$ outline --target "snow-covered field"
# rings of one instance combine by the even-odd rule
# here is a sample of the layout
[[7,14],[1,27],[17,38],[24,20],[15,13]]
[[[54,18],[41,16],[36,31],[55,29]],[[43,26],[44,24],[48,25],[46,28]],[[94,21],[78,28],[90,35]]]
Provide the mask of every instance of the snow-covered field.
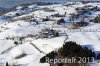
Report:
[[[61,47],[64,43],[66,41],[73,41],[83,46],[87,46],[89,48],[93,50],[97,53],[100,53],[100,23],[94,23],[90,22],[90,25],[84,27],[80,27],[80,29],[91,30],[89,29],[99,30],[96,32],[77,32],[79,31],[73,32],[75,31],[70,32],[68,27],[71,27],[67,24],[58,25],[54,23],[59,19],[64,18],[64,19],[66,22],[70,20],[67,19],[69,19],[70,13],[76,13],[76,12],[75,8],[80,7],[87,6],[85,5],[90,5],[95,7],[96,6],[100,7],[100,3],[91,3],[83,4],[79,2],[75,4],[70,6],[65,6],[61,4],[57,4],[51,5],[42,6],[32,5],[27,7],[26,9],[22,10],[20,9],[23,7],[19,6],[17,7],[16,11],[10,12],[1,16],[0,17],[0,64],[5,64],[7,61],[10,65],[14,65],[25,66],[49,66],[49,64],[47,63],[40,63],[40,58],[44,56],[46,54]],[[50,38],[37,38],[36,34],[37,35],[42,29],[46,29],[44,28],[48,28],[56,30],[60,32],[60,33],[64,33],[68,35],[68,38],[66,35],[62,35],[58,37]],[[66,13],[65,17],[53,17],[55,18],[50,17],[51,15],[59,13],[59,14],[64,15],[65,11]],[[100,11],[95,11],[97,12],[92,12],[92,14],[90,16],[94,18],[95,17],[99,14],[100,14]],[[55,11],[50,12],[42,10],[45,8],[55,9],[53,10]],[[30,15],[32,20],[33,18],[33,17],[37,20],[39,24],[35,24],[37,23],[33,21],[31,23],[30,20]],[[48,15],[50,18],[50,20],[48,21],[44,21],[43,23],[42,19],[47,17]],[[99,62],[94,64],[90,66],[100,66]],[[76,19],[75,21],[79,21],[82,17],[81,15],[80,19]],[[21,20],[22,18],[26,18],[27,16],[27,20]],[[18,41],[19,43],[16,45],[15,41]],[[24,56],[20,57],[18,56],[25,54]],[[18,15],[20,16],[16,16],[16,13],[20,14]],[[33,37],[28,36],[30,35],[33,35]],[[22,40],[19,38],[23,38],[24,37]],[[72,29],[75,30],[77,29]],[[83,16],[85,16],[84,14]],[[22,42],[20,42],[21,40]],[[12,19],[14,20],[11,20]]]

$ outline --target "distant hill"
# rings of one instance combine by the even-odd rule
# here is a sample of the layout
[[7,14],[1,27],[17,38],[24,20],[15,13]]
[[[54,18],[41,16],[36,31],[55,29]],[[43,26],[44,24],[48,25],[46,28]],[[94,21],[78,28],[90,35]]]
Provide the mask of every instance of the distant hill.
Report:
[[0,7],[9,8],[13,8],[11,7],[17,6],[22,4],[26,4],[36,2],[53,2],[64,3],[70,1],[100,1],[100,0],[0,0]]
[[16,9],[15,7],[13,8],[6,8],[0,7],[0,16],[6,13],[13,11],[17,10]]
[[35,0],[0,0],[0,7],[8,8],[12,8],[12,7],[23,4],[31,3]]

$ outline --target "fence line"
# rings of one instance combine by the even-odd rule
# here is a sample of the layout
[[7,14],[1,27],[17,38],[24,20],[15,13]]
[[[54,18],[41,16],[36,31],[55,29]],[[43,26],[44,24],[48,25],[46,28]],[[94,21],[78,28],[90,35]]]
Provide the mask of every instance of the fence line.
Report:
[[65,31],[67,32],[100,32],[100,29],[69,29],[67,30]]

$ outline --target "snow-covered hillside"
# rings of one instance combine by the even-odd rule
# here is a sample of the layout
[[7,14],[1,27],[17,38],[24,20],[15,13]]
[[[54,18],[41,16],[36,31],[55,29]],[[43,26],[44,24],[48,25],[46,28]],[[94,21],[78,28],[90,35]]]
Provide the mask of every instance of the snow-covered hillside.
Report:
[[31,3],[35,1],[33,0],[0,0],[0,7],[9,8],[13,8],[11,7],[17,6],[23,4]]
[[[16,11],[13,11],[0,16],[0,66],[5,64],[7,61],[10,65],[27,66],[51,66],[47,63],[40,63],[40,58],[44,56],[48,53],[57,49],[63,46],[64,42],[69,41],[73,41],[81,45],[82,46],[86,46],[96,52],[97,54],[100,53],[100,23],[89,22],[88,20],[93,19],[100,14],[100,3],[91,3],[83,4],[79,2],[75,3],[67,4],[59,4],[49,5],[39,6],[35,4],[36,5],[24,6],[20,6],[16,7]],[[76,15],[77,11],[76,8],[82,8],[85,7],[89,7],[89,12],[88,12],[83,15],[81,15],[77,18],[71,21],[70,19],[71,14],[75,13]],[[87,25],[83,26],[78,26],[72,25],[73,21],[74,22],[79,22],[84,19]],[[60,24],[58,24],[59,19],[64,19],[65,22]],[[99,63],[95,62],[97,63],[90,65],[93,66],[100,66],[100,63]],[[59,34],[59,36],[55,36],[52,31],[60,33]],[[92,7],[93,9],[91,9]],[[96,9],[95,11],[95,7]]]

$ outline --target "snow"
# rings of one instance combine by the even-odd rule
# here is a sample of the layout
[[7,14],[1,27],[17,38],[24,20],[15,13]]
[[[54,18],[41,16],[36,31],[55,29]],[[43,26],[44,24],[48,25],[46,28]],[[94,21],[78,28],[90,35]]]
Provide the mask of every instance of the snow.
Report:
[[0,53],[4,52],[3,51],[8,49],[9,48],[14,46],[13,41],[11,40],[0,40]]
[[58,38],[48,39],[42,39],[34,40],[32,43],[36,45],[40,50],[44,51],[44,53],[47,53],[52,51],[56,49],[56,48],[60,48],[62,46],[65,39],[65,37],[56,37]]
[[[73,32],[69,32],[69,26],[68,24],[64,24],[60,25],[54,24],[55,21],[63,17],[53,17],[55,18],[50,17],[52,20],[44,22],[42,22],[42,18],[46,18],[46,16],[48,16],[59,13],[59,14],[63,15],[65,12],[67,13],[64,19],[67,23],[68,20],[70,15],[68,14],[72,13],[76,13],[75,8],[78,7],[82,7],[86,5],[100,6],[99,3],[93,3],[83,4],[79,2],[77,4],[70,6],[67,7],[62,5],[63,4],[46,5],[43,6],[33,5],[28,6],[28,8],[24,10],[21,11],[24,13],[19,16],[16,16],[15,14],[20,12],[21,6],[18,6],[16,11],[8,12],[10,13],[5,14],[2,16],[0,16],[0,63],[3,63],[8,62],[10,64],[17,64],[23,66],[51,66],[47,63],[41,63],[39,62],[40,58],[44,56],[46,54],[52,51],[56,50],[64,45],[64,41],[73,41],[81,45],[82,46],[86,46],[90,49],[91,49],[96,52],[100,52],[100,32]],[[57,30],[61,33],[65,33],[69,36],[68,37],[67,39],[65,35],[62,35],[58,37],[48,38],[44,38],[28,37],[28,35],[33,35],[33,36],[37,34],[43,29],[46,29],[44,28],[48,28],[52,29]],[[98,23],[90,23],[89,25],[85,27],[81,27],[80,29],[91,30],[98,30],[100,31],[100,24]],[[34,22],[30,23],[30,21],[20,20],[20,18],[32,16],[34,15],[34,19],[35,17],[39,23],[38,25],[35,25]],[[25,37],[25,38],[22,43],[22,44],[15,45],[14,42],[14,41],[18,41],[17,37]],[[11,16],[11,18],[16,19],[18,19],[17,20],[13,22],[2,19],[2,18],[5,15],[6,16]],[[56,11],[52,12],[47,12],[42,9],[45,8],[45,7],[54,9]],[[99,13],[100,15],[100,11],[96,11],[98,12],[92,12],[91,18],[92,17],[96,17]],[[27,56],[16,59],[15,58],[23,54],[24,52],[26,55]],[[16,37],[16,39],[14,40],[8,39],[10,40],[5,39],[8,37]],[[100,66],[100,63],[94,63],[96,64],[92,64],[91,66]],[[32,11],[31,9],[37,9]],[[82,17],[79,19],[80,20]],[[76,21],[78,21],[77,19]],[[74,28],[73,30],[75,30]]]
[[32,8],[32,9],[37,7],[37,4],[35,4],[28,7],[31,8]]
[[[100,50],[99,46],[100,48],[100,43],[99,45],[100,41],[100,36],[99,32],[94,32],[96,33],[92,32],[87,32],[89,33],[85,32],[78,32],[80,33],[75,32],[77,33],[72,33],[72,35],[70,37],[67,41],[74,41],[78,43],[79,44],[84,45],[90,48],[91,49],[93,49],[95,51],[99,51]],[[85,36],[84,37],[84,35],[85,35]],[[75,39],[76,38],[78,39]],[[89,45],[90,45],[90,46],[89,47]]]
[[21,10],[22,8],[22,6],[20,6],[16,7],[17,10]]

